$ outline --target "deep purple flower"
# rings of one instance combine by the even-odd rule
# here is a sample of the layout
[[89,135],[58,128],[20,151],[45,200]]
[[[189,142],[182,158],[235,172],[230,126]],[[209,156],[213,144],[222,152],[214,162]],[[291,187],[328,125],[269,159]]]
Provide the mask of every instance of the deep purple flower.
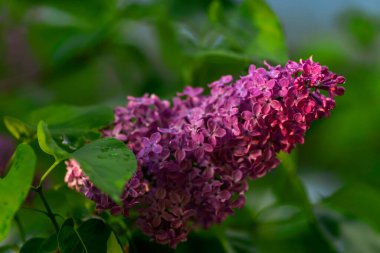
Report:
[[221,127],[215,120],[210,118],[207,122],[207,132],[206,130],[207,135],[211,142],[213,146],[216,146],[217,142],[217,138],[220,138],[225,136],[226,134],[226,130]]
[[163,149],[161,145],[159,144],[158,144],[161,139],[161,137],[160,133],[156,132],[150,136],[150,138],[143,137],[142,140],[143,147],[140,151],[139,155],[137,156],[149,155],[150,151],[151,152],[158,154],[161,153]]
[[194,226],[208,227],[213,224],[222,222],[237,208],[243,207],[248,186],[247,179],[260,178],[279,164],[276,154],[281,151],[290,152],[296,145],[304,142],[304,136],[312,121],[329,115],[335,104],[334,98],[344,93],[343,83],[346,79],[329,71],[327,67],[321,66],[310,58],[299,62],[289,61],[284,67],[265,64],[266,68],[256,68],[253,64],[249,68],[248,74],[233,82],[232,76],[225,76],[209,85],[211,95],[203,95],[203,89],[187,87],[172,100],[172,104],[153,95],[139,98],[129,97],[127,106],[115,108],[115,120],[113,125],[102,132],[105,137],[114,137],[123,141],[137,155],[138,169],[126,186],[122,196],[123,207],[119,207],[106,195],[98,190],[83,173],[76,162],[72,160],[67,162],[67,173],[65,179],[69,186],[83,193],[97,203],[97,208],[101,210],[109,209],[113,213],[121,213],[127,217],[131,208],[139,213],[137,224],[143,232],[157,242],[174,247],[179,243],[186,240],[188,234]]

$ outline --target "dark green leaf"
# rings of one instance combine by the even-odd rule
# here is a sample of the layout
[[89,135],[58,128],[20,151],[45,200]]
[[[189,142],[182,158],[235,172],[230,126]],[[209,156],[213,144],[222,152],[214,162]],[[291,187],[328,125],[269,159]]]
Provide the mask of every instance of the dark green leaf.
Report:
[[78,234],[74,227],[74,223],[73,219],[67,219],[62,225],[60,230],[58,234],[58,246],[61,253],[69,253],[73,252],[82,253],[84,252],[89,253],[85,247]]
[[107,252],[107,242],[110,235],[110,230],[102,220],[98,219],[89,219],[79,226],[78,230],[77,230],[82,242],[86,245],[87,251],[90,253],[95,252],[93,253],[100,252]]
[[37,253],[47,253],[56,252],[57,248],[58,248],[57,239],[57,234],[54,234],[49,237],[50,238],[45,239],[43,243],[41,244],[40,251]]
[[[193,232],[189,234],[188,240],[185,242],[180,244],[177,248],[175,252],[182,253],[190,253],[194,252],[203,253],[211,252],[228,253],[241,253],[237,251],[232,247],[230,239],[226,237],[226,232],[225,227],[220,226],[216,227],[215,226],[210,228],[210,229],[206,231],[202,230]],[[137,243],[138,248],[137,252],[143,251],[143,245],[139,245],[144,241],[140,242],[136,241],[137,238],[133,240]],[[146,243],[145,250],[152,251],[146,246],[150,245]],[[161,252],[160,250],[156,252]]]
[[189,77],[186,83],[197,85],[201,84],[205,85],[220,78],[223,75],[231,74],[237,76],[243,73],[248,67],[252,60],[248,57],[244,55],[228,52],[230,51],[214,50],[202,52],[195,56],[194,62],[190,71]]
[[39,250],[41,246],[45,239],[43,238],[31,238],[33,239],[29,239],[22,247],[20,251],[20,253],[39,253]]
[[9,117],[5,116],[7,117],[4,117],[4,123],[10,133],[17,139],[33,139],[36,131],[32,127],[25,123],[15,118]]
[[0,179],[0,218],[1,223],[0,230],[0,241],[2,241],[7,235],[14,215],[21,205],[28,194],[33,178],[35,167],[36,157],[32,148],[26,144],[20,144],[17,148],[11,164],[10,170],[4,179]]
[[[177,251],[182,253],[183,252],[189,253],[195,251],[184,251],[180,250],[179,248],[183,248],[183,244],[180,244],[178,248],[177,250],[175,250],[169,247],[162,245],[158,244],[151,240],[146,236],[139,231],[137,231],[131,236],[130,241],[130,247],[128,252],[133,253],[149,252],[150,253],[174,253]],[[201,245],[197,244],[197,250]],[[204,253],[202,252],[198,250],[199,253]],[[217,251],[211,251],[214,252],[219,252]]]
[[40,121],[37,128],[37,135],[40,148],[46,153],[51,155],[54,156],[56,161],[61,161],[66,159],[70,156],[69,155],[66,151],[59,147],[55,141],[54,140],[48,128],[46,123],[44,121]]
[[52,253],[56,251],[57,247],[57,235],[55,234],[50,237],[46,239],[44,238],[33,238],[28,240],[22,247],[20,251],[20,253]]
[[97,187],[112,198],[115,202],[120,202],[120,197],[127,181],[131,178],[137,167],[137,163],[134,154],[127,148],[123,142],[112,138],[108,138],[104,139],[100,139],[84,146],[71,154],[80,164],[84,172]]
[[59,248],[62,253],[70,253],[75,252],[82,253],[80,252],[92,253],[107,252],[107,241],[110,235],[110,230],[107,226],[102,220],[96,219],[91,219],[86,221],[80,225],[78,229],[74,227],[74,221],[71,219],[67,219],[63,224],[59,232],[58,237],[58,242]]

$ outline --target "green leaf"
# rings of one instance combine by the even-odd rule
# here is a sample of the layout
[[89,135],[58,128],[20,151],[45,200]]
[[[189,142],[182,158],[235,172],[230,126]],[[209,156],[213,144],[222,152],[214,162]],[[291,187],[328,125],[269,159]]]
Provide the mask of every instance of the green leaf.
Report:
[[294,174],[297,172],[296,157],[296,152],[292,152],[292,154],[289,154],[284,152],[280,152],[277,156],[286,170],[290,173]]
[[56,252],[57,248],[57,235],[55,234],[47,238],[32,238],[27,241],[22,247],[20,251],[20,253],[51,253]]
[[75,228],[73,219],[68,219],[63,223],[58,235],[58,241],[59,249],[62,253],[81,252],[92,253],[103,252],[107,252],[107,241],[110,235],[111,231],[103,221],[99,219],[90,219],[86,221],[77,228]]
[[166,19],[161,18],[154,23],[156,24],[157,36],[158,36],[160,49],[164,63],[171,69],[175,71],[174,73],[178,73],[182,67],[184,63],[184,54],[183,49],[180,45],[176,31],[176,29],[173,24]]
[[103,139],[100,139],[84,146],[73,153],[72,154],[73,158],[79,162],[81,168],[94,184],[102,191],[111,197],[115,202],[120,202],[120,197],[127,181],[131,178],[137,167],[137,163],[134,154],[127,148],[123,142],[112,138],[107,138]]
[[221,2],[218,0],[214,0],[210,3],[208,11],[209,20],[213,23],[216,23],[220,21],[222,13],[222,7],[223,9]]
[[24,139],[33,139],[36,131],[29,125],[15,118],[6,116],[4,118],[4,123],[8,130],[17,140]]
[[18,252],[19,251],[19,247],[16,245],[3,245],[5,246],[0,246],[0,253]]
[[74,227],[74,223],[73,219],[67,219],[62,225],[60,230],[58,234],[58,246],[61,253],[65,253],[76,252],[80,253],[84,252],[89,253],[86,248],[86,247],[81,240],[75,228]]
[[[239,52],[249,56],[260,62],[263,60],[270,60],[276,63],[283,63],[288,59],[287,48],[285,41],[285,37],[280,24],[279,20],[264,0],[243,0],[241,3],[230,9],[226,9],[224,12],[223,18],[219,18],[219,26],[217,26],[225,43],[220,43],[220,45],[229,46],[226,48],[230,51]],[[213,7],[213,3],[210,7]]]
[[367,253],[376,253],[380,252],[380,234],[372,229],[371,227],[365,224],[351,221],[352,222],[346,222],[341,225],[343,246],[345,246],[344,252],[349,253],[354,253],[358,252]]
[[194,61],[190,70],[189,77],[186,83],[197,85],[202,84],[206,85],[206,84],[219,79],[223,75],[229,74],[233,75],[238,76],[244,72],[252,61],[253,60],[248,57],[244,55],[234,53],[224,50],[209,50],[207,51],[201,52],[195,55]]
[[93,253],[100,252],[107,252],[107,242],[111,232],[109,228],[102,220],[98,219],[89,219],[79,226],[78,230],[77,230],[82,242],[86,245],[87,251],[90,253],[95,252]]
[[44,121],[40,121],[37,128],[37,135],[40,148],[46,153],[51,155],[54,156],[56,161],[61,161],[67,159],[70,155],[66,151],[59,147],[55,141],[54,140],[48,128],[46,123]]
[[123,251],[121,246],[118,241],[113,231],[108,239],[107,244],[107,253],[122,253],[125,251]]
[[[220,226],[216,227],[215,226],[206,231],[202,230],[190,233],[187,242],[182,243],[176,248],[175,252],[181,253],[193,253],[191,252],[204,253],[214,252],[223,253],[236,253],[230,243],[225,235],[225,228]],[[133,241],[137,248],[136,252],[162,252],[160,251],[154,251],[147,247],[149,244],[140,239],[141,240],[137,240],[138,238],[134,237]],[[165,252],[173,252],[175,251],[162,251]],[[153,244],[151,247],[155,245]]]
[[0,229],[0,242],[4,239],[8,233],[14,215],[20,207],[28,193],[33,179],[36,161],[36,157],[32,148],[26,144],[20,144],[17,148],[14,155],[10,169],[6,177],[2,179],[0,178],[0,217],[1,224]]
[[368,185],[360,183],[351,183],[353,184],[346,185],[335,193],[335,194],[325,200],[324,202],[335,209],[347,215],[353,216],[372,225],[380,232],[380,191]]
[[30,239],[24,244],[20,250],[20,253],[38,253],[41,246],[45,239],[43,238],[33,238],[31,239]]
[[57,248],[58,248],[57,239],[57,234],[54,234],[49,237],[50,238],[45,239],[41,245],[40,250],[38,253],[45,253],[56,252]]
[[225,248],[227,253],[251,253],[258,252],[252,240],[252,235],[248,232],[250,231],[242,231],[230,229],[229,229],[227,230],[226,230],[224,238],[222,238],[222,242]]
[[60,135],[64,134],[71,135],[82,135],[89,132],[93,132],[105,127],[113,121],[114,117],[112,108],[105,106],[92,106],[82,107],[63,105],[56,105],[47,107],[34,111],[29,117],[30,123],[36,125],[42,120],[48,124],[50,130],[53,135]]
[[288,59],[287,48],[285,41],[285,37],[278,19],[274,13],[266,3],[264,0],[245,0],[240,7],[240,14],[252,23],[251,24],[256,32],[246,50],[247,53],[252,54],[261,59],[273,60],[277,62],[284,63]]
[[[83,1],[79,6],[76,1],[69,0],[67,1],[41,0],[37,1],[28,1],[22,0],[17,2],[20,4],[18,7],[21,5],[25,5],[28,9],[32,9],[36,7],[45,6],[58,9],[62,11],[66,12],[75,17],[88,21],[92,21],[91,25],[99,25],[99,23],[104,21],[104,18],[106,18],[109,11],[113,10],[113,9],[116,4],[114,0],[109,1],[105,2],[100,0]],[[28,13],[30,14],[26,16],[31,16],[32,13]]]

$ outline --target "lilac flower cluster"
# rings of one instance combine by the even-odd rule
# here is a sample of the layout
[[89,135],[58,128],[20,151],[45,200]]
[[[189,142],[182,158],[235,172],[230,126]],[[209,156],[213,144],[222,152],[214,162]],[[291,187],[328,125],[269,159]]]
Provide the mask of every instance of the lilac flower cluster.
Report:
[[237,208],[244,206],[248,178],[259,178],[278,165],[279,161],[275,154],[282,150],[290,153],[296,143],[304,143],[304,136],[312,121],[328,115],[335,106],[334,97],[344,94],[343,84],[346,79],[329,71],[327,67],[321,66],[310,59],[298,62],[289,61],[284,67],[266,65],[267,69],[250,66],[248,74],[235,81],[231,76],[225,76],[209,85],[211,95],[203,95],[203,89],[187,87],[173,99],[172,104],[153,95],[138,98],[128,97],[127,107],[116,107],[115,112],[115,121],[113,127],[104,131],[104,137],[115,137],[124,142],[135,153],[138,160],[138,168],[133,178],[127,183],[122,197],[124,205],[123,209],[112,202],[106,195],[97,190],[83,173],[75,161],[69,161],[67,165],[68,171],[65,179],[69,186],[77,189],[96,202],[99,209],[109,209],[114,213],[122,213],[126,216],[132,207],[139,212],[137,223],[143,232],[158,242],[173,247],[185,240],[192,227],[200,225],[206,228],[215,223],[220,223]]

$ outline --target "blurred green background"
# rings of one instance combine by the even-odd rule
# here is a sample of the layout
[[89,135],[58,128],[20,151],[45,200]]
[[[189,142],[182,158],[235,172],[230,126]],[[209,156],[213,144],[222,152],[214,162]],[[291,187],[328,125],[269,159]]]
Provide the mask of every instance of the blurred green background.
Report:
[[[207,231],[195,231],[186,242],[178,247],[177,252],[209,252],[215,250],[222,252],[380,252],[380,160],[378,156],[380,143],[380,1],[331,1],[271,0],[266,3],[262,0],[202,0],[186,1],[164,0],[85,0],[80,2],[72,0],[27,0],[5,1],[0,4],[0,116],[9,115],[23,120],[33,110],[52,104],[90,105],[94,104],[123,105],[127,95],[142,96],[146,91],[168,99],[186,85],[203,86],[222,75],[231,74],[238,76],[246,71],[250,63],[261,64],[265,59],[274,64],[283,64],[289,59],[295,60],[310,57],[347,78],[346,95],[337,99],[337,106],[330,118],[315,122],[306,137],[305,144],[297,147],[292,157],[284,157],[284,164],[263,178],[251,183],[247,206],[226,222]],[[83,215],[82,210],[92,205],[68,189],[56,190],[62,184],[64,171],[63,167],[50,184],[52,205],[55,210]],[[20,214],[28,236],[49,235],[48,221],[43,218],[34,219],[29,212],[21,209]],[[135,243],[138,252],[172,252],[168,249],[155,246],[136,234]],[[1,122],[0,135],[3,140],[8,133]],[[41,204],[31,196],[30,206],[37,207]],[[48,162],[41,159],[39,170],[45,170]],[[17,236],[7,240],[9,244],[18,244]],[[67,196],[62,203],[56,196]]]

